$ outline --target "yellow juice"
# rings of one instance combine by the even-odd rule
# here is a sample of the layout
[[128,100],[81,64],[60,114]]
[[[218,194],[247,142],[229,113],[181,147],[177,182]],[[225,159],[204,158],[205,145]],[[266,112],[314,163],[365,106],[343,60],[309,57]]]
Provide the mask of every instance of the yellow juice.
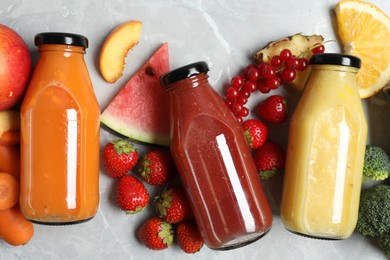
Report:
[[289,230],[301,234],[316,237],[334,239],[344,239],[351,235],[356,225],[358,210],[367,131],[367,125],[355,82],[357,68],[335,65],[312,65],[312,73],[301,99],[291,119],[289,132],[286,163],[281,210],[281,215],[284,226]]

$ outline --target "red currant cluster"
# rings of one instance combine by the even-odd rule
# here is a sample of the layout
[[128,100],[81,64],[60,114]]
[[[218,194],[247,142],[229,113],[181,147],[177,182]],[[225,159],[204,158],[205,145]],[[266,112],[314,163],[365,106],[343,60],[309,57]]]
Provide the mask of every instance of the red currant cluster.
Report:
[[[232,111],[240,123],[242,123],[244,117],[248,116],[250,110],[245,106],[251,94],[257,90],[264,94],[276,89],[280,86],[282,82],[292,82],[296,77],[297,71],[303,71],[307,68],[309,63],[307,59],[302,57],[305,55],[303,53],[297,57],[288,49],[282,49],[278,55],[273,56],[270,60],[269,64],[264,62],[257,64],[251,64],[247,66],[243,74],[238,75],[232,78],[231,85],[227,88],[225,102]],[[310,50],[313,54],[322,53],[324,52],[325,48],[323,44],[314,46]]]

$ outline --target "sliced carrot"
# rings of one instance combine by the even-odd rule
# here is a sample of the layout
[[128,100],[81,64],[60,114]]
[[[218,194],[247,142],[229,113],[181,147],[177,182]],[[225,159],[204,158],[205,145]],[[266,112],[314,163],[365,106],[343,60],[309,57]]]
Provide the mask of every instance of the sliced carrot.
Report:
[[17,178],[10,174],[6,173],[0,173],[0,210],[8,209],[14,206],[18,203],[19,197],[19,181]]
[[10,146],[0,145],[0,172],[5,172],[13,175],[18,178],[19,178],[20,174],[20,150],[19,146],[15,145],[16,146]]
[[0,238],[11,245],[16,246],[23,245],[30,241],[34,233],[34,229],[33,224],[25,219],[21,212],[18,204],[13,207],[9,209],[3,210],[0,211]]

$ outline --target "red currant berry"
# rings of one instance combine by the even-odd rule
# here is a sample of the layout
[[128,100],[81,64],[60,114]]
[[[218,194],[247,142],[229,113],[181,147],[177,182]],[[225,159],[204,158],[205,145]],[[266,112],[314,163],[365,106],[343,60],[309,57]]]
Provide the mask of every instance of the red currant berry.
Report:
[[242,96],[239,96],[236,101],[238,104],[245,105],[247,103],[248,99]]
[[257,87],[256,83],[251,81],[247,81],[245,82],[243,87],[244,91],[252,92],[256,91]]
[[256,64],[252,64],[248,65],[245,69],[245,75],[248,75],[249,70],[253,68],[257,68]]
[[276,55],[272,57],[270,61],[270,64],[275,68],[280,68],[283,64],[283,62],[279,55]]
[[249,109],[247,107],[243,106],[240,112],[239,116],[244,117],[248,116],[249,114]]
[[236,88],[240,88],[242,87],[244,83],[244,78],[240,75],[236,75],[238,76],[233,77],[231,81],[231,85]]
[[262,79],[258,81],[257,86],[258,90],[262,93],[265,94],[270,92],[270,90],[267,85],[265,80],[263,79]]
[[296,76],[296,72],[295,69],[289,68],[288,69],[287,67],[283,69],[282,74],[282,80],[286,82],[290,82],[294,80]]
[[230,100],[233,101],[237,98],[239,94],[239,90],[236,88],[231,86],[231,87],[228,88],[227,91],[226,97]]
[[298,71],[302,71],[306,69],[308,67],[309,63],[309,61],[305,58],[299,58],[298,61],[298,66],[296,68]]
[[294,56],[291,57],[287,60],[285,64],[286,64],[286,67],[294,69],[296,69],[296,68],[298,65],[298,59]]
[[238,98],[241,97],[248,99],[249,98],[251,93],[250,92],[245,90],[241,90],[239,95]]
[[260,80],[261,75],[260,70],[257,68],[252,68],[248,70],[247,76],[248,80],[253,81],[253,82],[258,80],[259,78]]
[[275,77],[271,79],[267,79],[266,82],[266,84],[269,89],[273,90],[277,89],[280,85],[281,83],[281,79],[279,77]]
[[225,104],[226,104],[230,109],[233,103],[232,101],[226,98],[227,99],[224,99]]
[[279,55],[282,61],[286,62],[292,55],[292,52],[288,49],[283,49],[280,53]]
[[325,46],[324,45],[320,45],[312,49],[312,53],[315,54],[317,54],[324,53],[325,49]]
[[237,115],[235,115],[236,118],[239,123],[242,124],[243,120],[243,118],[241,116]]
[[242,104],[235,102],[237,103],[232,104],[231,110],[232,110],[235,115],[238,115],[240,112],[243,106],[242,105]]
[[272,67],[268,65],[266,65],[261,72],[263,77],[266,79],[271,79],[275,77],[276,73],[276,72],[275,68]]

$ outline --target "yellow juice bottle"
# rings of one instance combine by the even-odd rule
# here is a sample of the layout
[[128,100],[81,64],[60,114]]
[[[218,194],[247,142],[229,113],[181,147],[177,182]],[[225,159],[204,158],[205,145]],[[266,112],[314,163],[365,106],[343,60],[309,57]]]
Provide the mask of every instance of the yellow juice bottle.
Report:
[[312,68],[311,74],[301,98],[291,118],[288,140],[286,164],[281,207],[281,216],[284,226],[290,231],[307,236],[331,239],[345,239],[351,235],[356,226],[367,132],[367,124],[356,84],[356,75],[361,62],[357,57],[338,54],[317,54],[310,61]]

